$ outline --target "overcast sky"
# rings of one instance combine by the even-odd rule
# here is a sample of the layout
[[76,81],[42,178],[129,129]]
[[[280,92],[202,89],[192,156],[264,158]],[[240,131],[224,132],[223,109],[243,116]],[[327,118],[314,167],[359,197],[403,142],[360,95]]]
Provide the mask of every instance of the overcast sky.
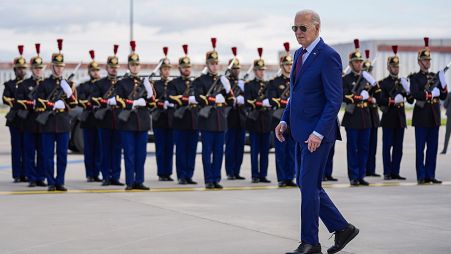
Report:
[[[269,63],[275,63],[277,59],[277,51],[283,49],[282,42],[289,41],[293,48],[298,47],[291,28],[296,11],[307,8],[315,10],[321,15],[322,25],[321,37],[328,43],[351,42],[354,38],[367,39],[408,39],[428,36],[432,38],[451,38],[451,4],[445,0],[429,1],[409,0],[398,0],[358,1],[354,0],[342,1],[242,0],[217,1],[197,0],[134,0],[134,38],[137,42],[137,50],[143,62],[154,62],[161,58],[163,46],[169,46],[169,57],[174,63],[183,54],[181,44],[189,43],[192,62],[203,63],[205,52],[211,48],[210,37],[218,37],[217,49],[220,55],[220,60],[225,61],[231,57],[230,47],[237,46],[240,59],[247,64],[257,57],[257,47],[264,47],[263,57]],[[89,61],[89,49],[95,49],[98,62],[104,62],[107,56],[112,54],[113,43],[120,44],[119,53],[120,61],[125,63],[129,48],[129,0],[74,0],[70,1],[44,0],[1,0],[0,11],[0,62],[8,62],[17,55],[17,44],[24,44],[27,61],[34,53],[34,42],[42,43],[42,55],[45,61],[49,60],[51,52],[56,51],[56,38],[65,38],[63,51],[67,61]]]

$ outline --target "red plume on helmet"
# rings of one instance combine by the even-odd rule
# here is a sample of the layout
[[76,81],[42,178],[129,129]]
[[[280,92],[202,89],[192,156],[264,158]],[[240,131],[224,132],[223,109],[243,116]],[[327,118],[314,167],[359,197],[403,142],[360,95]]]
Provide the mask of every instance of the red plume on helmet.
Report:
[[168,47],[163,47],[163,52],[165,56],[166,57],[167,57],[168,51]]
[[188,46],[189,45],[186,44],[182,45],[183,50],[186,56],[188,53]]
[[95,51],[94,50],[90,50],[89,53],[92,60],[94,60],[95,56]]
[[20,55],[22,56],[23,54],[24,46],[22,45],[18,45],[18,50]]
[[39,57],[40,51],[40,43],[36,43],[35,46],[36,52]]
[[366,49],[365,51],[365,55],[368,60],[370,56],[370,50]]
[[429,47],[429,37],[424,37],[424,41],[425,47]]
[[63,39],[57,39],[57,41],[59,52],[63,51],[62,50]]
[[119,45],[115,44],[113,49],[114,55],[116,55],[118,50]]
[[286,42],[283,44],[286,52],[289,53],[290,49],[290,47],[289,42]]
[[213,49],[217,48],[216,47],[216,45],[217,39],[213,37],[212,39],[211,37],[211,41]]
[[355,49],[359,49],[360,47],[360,43],[359,39],[354,39],[354,43]]
[[236,57],[237,53],[237,47],[232,47],[231,49],[234,56]]
[[396,55],[398,51],[398,45],[393,45],[392,48],[394,54]]
[[257,48],[260,59],[261,57],[263,52],[263,48],[259,47],[260,48]]
[[130,40],[130,45],[132,52],[135,52],[136,47],[136,43],[133,39],[131,42]]

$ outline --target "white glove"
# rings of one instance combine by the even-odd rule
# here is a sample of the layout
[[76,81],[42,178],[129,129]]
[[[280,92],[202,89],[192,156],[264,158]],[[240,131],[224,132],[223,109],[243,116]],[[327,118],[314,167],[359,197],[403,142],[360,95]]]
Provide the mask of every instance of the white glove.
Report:
[[262,103],[264,107],[271,107],[271,106],[268,99],[267,98],[263,100]]
[[112,97],[108,99],[107,104],[111,106],[113,106],[117,105],[117,103],[115,97]]
[[374,104],[378,103],[377,102],[376,98],[372,97],[371,98],[371,102]]
[[438,97],[440,96],[440,92],[438,88],[436,86],[431,92],[433,98]]
[[239,88],[243,91],[244,91],[244,81],[242,80],[238,80],[238,84],[237,84]]
[[366,80],[373,86],[374,86],[378,83],[376,81],[372,76],[372,75],[365,71],[364,72],[363,70],[362,75],[365,79]]
[[132,108],[135,108],[139,106],[146,106],[146,101],[142,98],[135,100],[133,102]]
[[444,89],[448,86],[447,85],[446,81],[445,76],[444,74],[446,73],[442,70],[438,72],[439,79],[443,90]]
[[57,100],[54,105],[53,108],[53,110],[64,109],[65,107],[65,105],[63,101],[61,100]]
[[239,105],[244,105],[244,97],[241,95],[240,95],[236,97],[236,103]]
[[410,92],[410,86],[406,78],[402,77],[401,76],[400,82],[401,80],[401,84],[406,92],[409,94]]
[[195,96],[189,96],[188,103],[191,104],[198,104],[198,103],[195,98]]
[[145,77],[143,83],[147,93],[147,98],[151,98],[153,95],[153,91],[152,84],[150,82],[148,77]]
[[404,102],[404,98],[401,94],[397,94],[394,99],[395,104],[400,104],[398,103]]
[[218,94],[217,96],[216,94],[215,101],[217,103],[225,103],[225,99],[223,95],[222,94]]
[[360,94],[361,97],[362,95],[362,100],[367,100],[369,97],[369,95],[367,91],[366,90],[362,90]]
[[69,98],[70,98],[72,94],[72,90],[70,86],[67,82],[67,81],[63,79],[60,84],[61,87],[65,93],[68,99]]
[[227,94],[230,92],[231,88],[231,86],[229,81],[223,74],[220,78],[220,80]]
[[169,102],[170,101],[165,100],[164,103],[164,107],[165,109],[174,107],[174,104]]

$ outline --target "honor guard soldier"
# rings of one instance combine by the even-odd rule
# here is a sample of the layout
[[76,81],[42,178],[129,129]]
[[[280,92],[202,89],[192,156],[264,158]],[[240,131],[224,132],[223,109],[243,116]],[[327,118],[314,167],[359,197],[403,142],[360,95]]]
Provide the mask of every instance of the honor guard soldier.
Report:
[[[439,128],[441,124],[440,101],[446,99],[447,95],[447,86],[444,75],[445,70],[441,70],[436,74],[429,71],[431,60],[429,45],[429,38],[424,38],[425,47],[418,51],[418,63],[420,67],[420,71],[409,76],[410,82],[410,90],[412,95],[416,101],[413,112],[412,124],[415,128],[416,152],[416,164],[417,180],[419,184],[430,183],[439,184],[442,182],[437,180],[435,175],[438,145],[438,138]],[[426,157],[424,155],[424,150],[427,145]]]
[[[374,96],[370,96],[368,102],[368,106],[370,113],[371,123],[370,136],[369,147],[369,151],[368,158],[366,166],[366,176],[375,177],[380,177],[380,175],[376,173],[376,155],[377,149],[378,129],[380,125],[380,121],[378,105],[378,101]],[[365,52],[366,59],[363,63],[362,70],[372,74],[373,65],[370,59],[370,50],[366,49]],[[380,91],[377,92],[380,93]]]
[[225,134],[225,167],[228,180],[244,180],[245,178],[239,175],[244,155],[245,135],[245,124],[246,118],[244,100],[244,81],[239,78],[241,66],[237,56],[236,58],[237,51],[237,47],[232,47],[233,59],[229,60],[229,66],[231,67],[227,76],[236,100],[234,105],[229,106],[229,111],[227,117],[228,128]]
[[115,99],[118,79],[117,76],[117,70],[119,66],[119,63],[117,55],[118,45],[114,45],[114,55],[108,57],[106,66],[107,76],[96,82],[91,100],[94,107],[96,107],[94,115],[97,121],[100,140],[100,147],[102,156],[101,167],[102,178],[103,178],[102,186],[114,185],[123,186],[124,184],[119,181],[121,172],[121,159],[122,155],[121,136],[118,127],[118,115],[120,110]]
[[185,55],[178,60],[180,77],[176,78],[169,82],[167,90],[169,102],[175,104],[175,109],[172,126],[173,126],[174,139],[176,148],[175,161],[178,183],[183,185],[186,184],[196,184],[198,183],[192,180],[194,172],[197,147],[199,135],[197,120],[198,108],[198,103],[195,98],[191,77],[191,62],[188,56],[188,45],[184,44],[182,47]]
[[43,60],[40,56],[40,43],[35,44],[37,56],[31,58],[30,65],[32,76],[24,81],[18,88],[16,92],[16,104],[18,107],[18,115],[22,120],[24,122],[23,127],[24,134],[23,138],[25,146],[24,157],[25,170],[29,183],[29,187],[33,187],[38,186],[43,187],[47,186],[45,183],[45,174],[43,166],[42,148],[41,144],[40,125],[35,121],[38,113],[34,111],[34,107],[36,96],[37,87],[43,82]]
[[245,98],[246,104],[249,109],[249,113],[246,123],[246,128],[249,132],[249,136],[251,145],[251,161],[252,183],[268,183],[271,181],[267,179],[268,162],[268,158],[270,146],[270,133],[272,129],[272,118],[271,105],[267,96],[267,83],[264,78],[266,67],[264,60],[261,58],[263,50],[263,48],[258,48],[259,59],[254,60],[253,67],[255,78],[245,84]]
[[343,77],[343,85],[344,101],[346,104],[346,108],[342,123],[346,130],[347,136],[347,151],[348,175],[352,186],[364,185],[365,186],[370,184],[364,180],[366,173],[366,166],[368,157],[371,126],[371,120],[370,111],[368,107],[370,97],[378,88],[377,82],[374,79],[368,72],[362,70],[363,59],[359,47],[359,39],[354,39],[355,51],[349,55],[349,64],[352,71]]
[[94,50],[90,50],[89,53],[92,61],[88,65],[88,74],[91,79],[81,84],[77,88],[77,95],[79,104],[83,109],[83,111],[79,117],[80,122],[80,126],[83,131],[84,151],[84,160],[86,176],[88,182],[103,182],[99,177],[102,162],[101,159],[100,134],[97,125],[97,121],[94,115],[94,111],[92,101],[92,97],[96,88],[96,82],[99,80],[100,76],[99,72],[100,68],[98,64],[95,60],[95,54]]
[[169,78],[171,69],[171,64],[167,56],[168,51],[168,47],[164,47],[163,50],[164,54],[164,58],[160,60],[161,64],[159,68],[160,76],[160,80],[155,81],[153,86],[155,90],[155,100],[156,106],[152,112],[152,125],[155,138],[155,143],[157,167],[157,173],[159,177],[159,181],[174,181],[171,177],[173,169],[173,149],[174,145],[173,136],[172,125],[174,110],[174,104],[169,102],[168,89]]
[[24,149],[25,151],[23,136],[22,123],[21,119],[17,115],[18,112],[15,101],[16,92],[25,78],[27,65],[26,60],[22,55],[23,53],[23,45],[19,45],[18,48],[20,56],[15,58],[13,63],[14,65],[13,70],[14,68],[15,79],[5,82],[2,99],[4,104],[10,107],[10,109],[6,116],[6,126],[10,129],[12,175],[14,183],[23,182],[27,182],[24,160],[25,162]]
[[[39,113],[35,120],[41,125],[42,131],[41,137],[42,142],[43,164],[46,175],[49,191],[67,191],[64,185],[67,162],[67,156],[69,141],[69,134],[71,129],[70,118],[68,111],[70,106],[72,108],[77,105],[77,101],[74,90],[69,83],[73,75],[67,80],[62,77],[63,71],[65,66],[63,53],[61,53],[63,40],[57,39],[59,52],[52,54],[52,75],[41,83],[37,89],[37,94],[36,109]],[[56,178],[54,174],[54,157],[55,145],[56,146],[57,166]]]
[[[286,52],[285,56],[281,57],[279,62],[280,66],[281,74],[269,81],[268,90],[268,98],[270,103],[275,109],[272,121],[272,129],[274,129],[280,121],[289,99],[290,95],[290,74],[293,62],[290,52],[289,42],[285,42],[284,47]],[[284,133],[285,138],[285,142],[281,142],[276,138],[274,138],[275,155],[276,163],[276,168],[278,184],[279,187],[284,187],[291,186],[295,187],[297,186],[293,181],[295,173],[294,154],[295,146],[295,142],[289,131]]]
[[195,92],[196,101],[203,107],[199,112],[198,122],[202,140],[202,158],[204,173],[205,184],[207,189],[223,189],[219,183],[221,179],[221,170],[224,148],[224,133],[227,127],[227,121],[225,113],[225,106],[234,104],[234,98],[229,81],[225,76],[219,76],[218,54],[216,50],[216,38],[211,39],[213,50],[206,52],[206,66],[208,73],[202,75],[194,80],[193,84]]
[[411,104],[412,104],[414,100],[410,93],[410,87],[406,78],[403,77],[399,78],[399,58],[397,54],[398,46],[394,45],[392,47],[394,55],[387,58],[387,69],[389,72],[389,76],[379,82],[382,91],[379,103],[382,113],[381,123],[383,134],[382,147],[384,173],[384,180],[404,180],[407,178],[400,176],[400,167],[403,151],[403,144],[404,132],[406,127],[405,100]]
[[148,132],[151,126],[149,110],[150,104],[153,97],[153,89],[147,76],[143,81],[139,78],[140,66],[139,56],[135,51],[136,46],[135,41],[130,41],[131,53],[128,57],[128,68],[130,72],[130,76],[125,77],[118,82],[117,93],[117,103],[121,106],[121,110],[118,116],[124,154],[126,182],[126,190],[131,190],[135,189],[144,190],[149,190],[149,188],[143,184],[144,180],[144,166],[147,154],[147,148]]

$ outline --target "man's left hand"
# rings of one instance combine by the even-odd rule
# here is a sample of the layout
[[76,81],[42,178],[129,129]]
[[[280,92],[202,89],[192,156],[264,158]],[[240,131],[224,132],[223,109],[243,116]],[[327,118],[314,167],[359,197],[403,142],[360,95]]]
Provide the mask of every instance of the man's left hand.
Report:
[[313,153],[314,152],[315,152],[317,148],[321,145],[322,140],[317,136],[312,133],[309,137],[308,140],[305,141],[306,144],[308,144],[308,150]]

